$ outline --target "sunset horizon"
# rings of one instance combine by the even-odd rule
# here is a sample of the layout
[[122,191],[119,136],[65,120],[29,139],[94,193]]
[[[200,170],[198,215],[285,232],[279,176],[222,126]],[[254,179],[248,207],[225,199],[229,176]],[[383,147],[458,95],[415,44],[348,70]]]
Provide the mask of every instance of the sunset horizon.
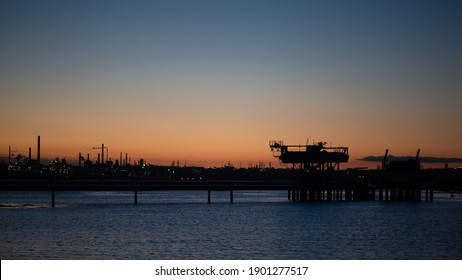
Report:
[[459,123],[462,118],[461,72],[462,54],[460,4],[450,1],[430,1],[395,3],[384,1],[365,3],[361,1],[207,1],[138,1],[136,5],[124,1],[34,2],[3,1],[0,5],[0,95],[2,102],[0,113],[0,156],[5,157],[11,144],[15,152],[27,155],[29,146],[34,149],[37,134],[43,137],[43,157],[65,158],[75,162],[79,152],[96,157],[94,146],[107,145],[111,157],[117,158],[120,152],[129,154],[134,159],[144,158],[155,165],[177,161],[204,166],[221,166],[229,162],[237,166],[255,165],[259,163],[279,165],[267,146],[269,140],[283,140],[286,144],[304,145],[323,140],[328,145],[350,147],[350,161],[344,166],[359,167],[368,163],[356,160],[369,156],[380,156],[387,148],[394,156],[413,155],[419,148],[425,156],[462,158],[462,134]]
[[462,254],[462,0],[41,0],[0,0],[0,258],[2,262],[2,280],[49,279],[175,279],[346,279],[459,279]]
[[[129,164],[133,164],[138,165],[141,159],[145,164],[164,166],[175,165],[173,166],[216,168],[227,166],[232,166],[236,168],[252,168],[256,167],[273,168],[292,168],[292,165],[281,163],[279,159],[274,156],[268,145],[261,145],[261,158],[243,156],[239,153],[235,154],[230,154],[227,158],[224,156],[226,153],[217,148],[216,157],[205,158],[200,154],[205,150],[199,147],[197,153],[192,153],[183,155],[173,152],[171,154],[165,153],[154,154],[144,151],[142,147],[138,147],[138,149],[122,149],[103,143],[90,146],[86,146],[80,145],[81,149],[66,146],[65,144],[55,147],[47,143],[48,139],[38,135],[41,139],[41,152],[42,163],[47,165],[51,161],[57,159],[61,160],[64,159],[69,163],[73,165],[77,165],[79,161],[79,155],[85,159],[89,159],[95,163],[101,154],[101,145],[105,145],[105,161],[112,162],[113,164],[121,158],[127,158]],[[7,153],[0,152],[0,163],[7,164],[9,159],[8,155],[9,149],[11,153],[10,158],[11,164],[19,163],[16,158],[21,157],[25,160],[29,160],[29,148],[30,150],[30,159],[37,160],[37,139],[35,142],[25,146],[21,146],[14,144],[3,148]],[[350,150],[349,155],[353,154],[347,162],[341,164],[341,169],[352,168],[363,168],[374,169],[381,168],[381,162],[386,148],[382,153],[368,154],[363,156],[359,156]],[[446,163],[449,167],[460,167],[462,160],[461,158],[451,155],[444,157],[435,157],[427,153],[423,153],[423,168],[444,168]],[[318,145],[318,143],[324,143],[325,147],[340,147],[348,145],[337,145],[323,141],[314,140],[310,143],[308,138],[305,143],[289,143],[284,140],[284,144],[295,145],[302,147],[309,145]],[[413,151],[391,150],[390,157],[416,157],[416,151],[420,149]],[[432,158],[432,161],[424,161],[428,157]],[[162,146],[158,148],[162,151]]]

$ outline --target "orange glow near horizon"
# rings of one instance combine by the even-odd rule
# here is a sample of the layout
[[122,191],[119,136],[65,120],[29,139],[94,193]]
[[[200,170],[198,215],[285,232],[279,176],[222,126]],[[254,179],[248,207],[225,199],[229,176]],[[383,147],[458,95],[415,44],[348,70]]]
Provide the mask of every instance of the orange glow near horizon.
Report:
[[[168,137],[141,137],[128,139],[115,137],[113,141],[106,141],[98,143],[91,142],[86,139],[79,139],[70,135],[60,137],[60,134],[41,135],[41,155],[42,159],[66,158],[71,164],[77,164],[79,152],[86,158],[90,154],[90,160],[96,162],[97,156],[101,151],[92,148],[99,147],[104,143],[109,152],[108,157],[114,161],[119,159],[121,153],[124,161],[126,152],[132,163],[137,162],[141,159],[150,164],[157,165],[169,165],[178,163],[183,166],[221,167],[229,163],[233,164],[237,168],[245,168],[262,164],[266,167],[282,168],[291,166],[281,165],[277,158],[273,157],[267,141],[232,141],[226,142],[224,138],[215,138],[209,142],[200,135],[194,138],[184,139],[175,138],[169,141]],[[366,162],[358,159],[371,155],[376,156],[382,156],[385,149],[369,152],[365,150],[361,153],[354,150],[350,145],[349,150],[350,158],[349,162],[341,165],[342,169],[348,168],[365,167],[369,169],[375,169],[380,166],[381,162]],[[37,137],[28,137],[19,139],[7,138],[12,144],[12,152],[15,156],[19,154],[28,156],[28,148],[32,147],[32,159],[36,158]],[[390,154],[397,156],[414,156],[416,151],[408,150],[390,149]],[[8,145],[1,143],[0,148],[0,157],[7,159]],[[444,163],[423,163],[423,167],[434,168],[442,168]],[[303,145],[307,144],[306,139],[304,143],[283,141],[287,144]],[[421,156],[435,156],[422,150]],[[446,154],[439,152],[446,157],[454,157],[450,152]],[[332,143],[332,146],[349,146]],[[371,147],[363,143],[363,147],[367,149]],[[317,140],[308,140],[310,145]],[[457,164],[450,164],[450,166],[460,166]]]
[[417,14],[413,3],[400,4],[400,9],[389,3],[346,3],[339,1],[334,5],[313,5],[310,0],[261,6],[247,1],[242,3],[206,1],[201,5],[179,5],[173,1],[130,4],[115,3],[105,5],[103,17],[94,11],[93,3],[85,1],[16,5],[13,1],[2,5],[2,42],[0,46],[0,156],[6,156],[9,145],[26,156],[30,146],[35,150],[37,134],[42,136],[42,156],[76,160],[79,152],[97,157],[93,146],[106,145],[112,158],[118,158],[120,152],[128,153],[133,161],[142,158],[154,164],[168,164],[177,161],[206,166],[222,166],[228,162],[246,167],[251,163],[280,166],[268,147],[268,140],[282,140],[287,144],[311,144],[315,141],[326,141],[328,145],[349,147],[351,167],[366,165],[356,159],[372,155],[382,155],[387,147],[393,155],[413,155],[420,147],[422,156],[462,158],[462,131],[459,127],[462,119],[461,52],[462,48],[460,10],[435,2],[422,3]]

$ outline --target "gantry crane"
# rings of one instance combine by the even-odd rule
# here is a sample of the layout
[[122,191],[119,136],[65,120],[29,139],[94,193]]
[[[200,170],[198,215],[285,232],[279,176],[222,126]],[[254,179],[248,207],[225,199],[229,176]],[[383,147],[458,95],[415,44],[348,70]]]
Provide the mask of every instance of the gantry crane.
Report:
[[348,147],[326,147],[326,142],[319,142],[313,145],[284,145],[283,141],[279,140],[271,140],[269,143],[273,156],[278,158],[283,164],[292,163],[295,167],[297,164],[300,169],[315,170],[321,170],[339,168],[340,163],[347,162],[349,158],[348,151]]

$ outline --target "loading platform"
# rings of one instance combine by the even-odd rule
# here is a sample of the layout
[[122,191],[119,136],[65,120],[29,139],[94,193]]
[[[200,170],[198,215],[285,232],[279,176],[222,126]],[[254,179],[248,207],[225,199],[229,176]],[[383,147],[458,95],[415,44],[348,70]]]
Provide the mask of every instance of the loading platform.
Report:
[[344,163],[348,161],[349,157],[348,152],[348,147],[326,147],[326,142],[319,142],[313,145],[286,145],[280,140],[271,140],[269,144],[274,157],[278,158],[283,164],[292,164],[300,169],[307,170],[316,170],[320,169],[322,170],[335,168],[340,169],[340,163]]
[[278,158],[283,164],[292,164],[295,184],[288,194],[289,199],[296,201],[326,201],[341,200],[345,201],[360,200],[375,200],[378,194],[378,200],[389,200],[418,201],[422,200],[422,192],[425,191],[426,200],[433,200],[433,189],[429,187],[429,184],[425,184],[420,175],[420,165],[418,161],[420,149],[417,153],[416,160],[405,162],[390,162],[386,160],[388,149],[385,155],[383,169],[377,172],[361,172],[361,169],[349,169],[340,172],[340,164],[349,161],[348,147],[327,147],[325,142],[321,142],[311,145],[286,145],[280,140],[270,140],[269,145],[274,157]]

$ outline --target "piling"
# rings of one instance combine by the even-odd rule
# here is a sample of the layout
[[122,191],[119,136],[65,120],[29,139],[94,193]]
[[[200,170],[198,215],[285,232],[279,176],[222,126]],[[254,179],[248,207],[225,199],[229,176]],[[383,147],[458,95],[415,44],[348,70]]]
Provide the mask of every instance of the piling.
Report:
[[208,204],[212,203],[211,202],[211,190],[208,190]]
[[349,189],[345,189],[345,201],[351,201],[351,190]]
[[134,192],[134,204],[137,205],[138,203],[138,192],[136,189]]
[[327,189],[327,201],[332,201],[332,190],[331,189]]
[[233,203],[233,190],[230,190],[230,203]]

